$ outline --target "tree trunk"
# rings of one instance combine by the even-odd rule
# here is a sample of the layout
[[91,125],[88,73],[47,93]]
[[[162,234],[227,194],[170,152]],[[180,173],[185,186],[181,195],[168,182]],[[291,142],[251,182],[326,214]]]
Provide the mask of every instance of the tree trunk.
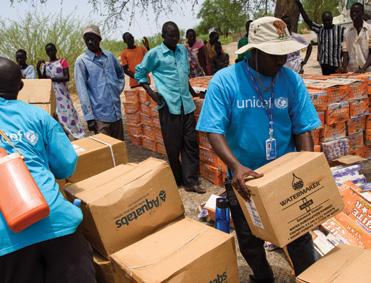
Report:
[[300,13],[295,2],[295,0],[277,0],[276,3],[274,15],[275,17],[280,18],[284,16],[289,16],[291,21],[292,32],[297,32],[298,26],[298,22]]

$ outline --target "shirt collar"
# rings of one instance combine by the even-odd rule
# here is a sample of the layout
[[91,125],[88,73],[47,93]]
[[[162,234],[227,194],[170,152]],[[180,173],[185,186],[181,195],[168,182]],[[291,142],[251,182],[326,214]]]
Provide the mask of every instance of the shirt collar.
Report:
[[[362,29],[364,30],[368,30],[369,26],[368,26],[367,22],[363,21],[363,24]],[[353,24],[351,27],[351,30],[355,30],[356,29]]]
[[[99,57],[96,55],[97,54],[93,52],[88,49],[85,51],[85,53],[90,60],[92,60],[96,57]],[[100,50],[102,51],[102,55],[106,56],[108,55],[106,55],[104,50]]]
[[[172,50],[170,50],[163,42],[161,45],[161,49],[163,54],[170,52],[172,52]],[[178,44],[179,45],[178,43],[175,51],[175,53],[178,49],[179,50]]]

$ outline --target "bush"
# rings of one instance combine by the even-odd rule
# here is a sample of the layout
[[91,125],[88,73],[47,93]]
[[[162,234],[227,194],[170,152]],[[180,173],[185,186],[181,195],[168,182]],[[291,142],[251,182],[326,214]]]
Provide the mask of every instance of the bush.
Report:
[[[46,16],[36,12],[29,12],[25,17],[18,20],[0,20],[0,55],[15,60],[15,52],[19,49],[23,49],[27,52],[28,64],[36,65],[37,61],[41,59],[47,60],[47,56],[45,52],[45,45],[50,42],[55,44],[58,50],[58,58],[65,57],[70,65],[70,71],[71,79],[73,79],[73,70],[76,59],[84,50],[85,46],[82,37],[82,25],[79,20],[72,16],[63,17],[61,14],[49,16]],[[70,85],[73,86],[73,81]]]

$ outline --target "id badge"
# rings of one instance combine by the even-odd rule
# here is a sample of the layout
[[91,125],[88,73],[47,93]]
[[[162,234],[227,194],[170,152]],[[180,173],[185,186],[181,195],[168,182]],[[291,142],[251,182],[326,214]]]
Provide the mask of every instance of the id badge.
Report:
[[268,160],[268,161],[276,159],[277,155],[276,146],[276,139],[272,138],[270,138],[266,140],[266,160]]

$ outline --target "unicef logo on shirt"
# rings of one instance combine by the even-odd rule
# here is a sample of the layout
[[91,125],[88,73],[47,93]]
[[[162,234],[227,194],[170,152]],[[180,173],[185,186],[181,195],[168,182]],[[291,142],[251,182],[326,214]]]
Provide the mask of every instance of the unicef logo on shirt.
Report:
[[36,145],[36,144],[38,141],[38,136],[35,132],[31,131],[29,131],[24,134],[24,138],[32,145]]
[[279,97],[275,99],[274,102],[275,107],[279,109],[286,109],[288,106],[288,99],[285,97]]

